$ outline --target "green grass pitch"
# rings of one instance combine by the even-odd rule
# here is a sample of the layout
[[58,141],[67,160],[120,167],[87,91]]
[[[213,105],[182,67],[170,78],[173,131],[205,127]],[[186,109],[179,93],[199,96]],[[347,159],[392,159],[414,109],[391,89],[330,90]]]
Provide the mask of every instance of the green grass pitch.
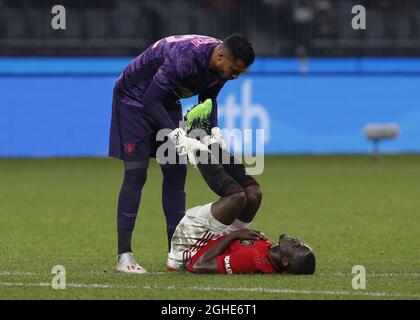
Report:
[[[113,159],[0,159],[0,299],[271,299],[420,299],[420,155],[402,156],[383,156],[377,159],[366,156],[305,156],[265,157],[265,172],[257,177],[263,189],[263,204],[253,224],[254,228],[262,229],[272,241],[276,241],[279,234],[283,232],[299,237],[314,249],[317,259],[316,275],[310,276],[239,275],[230,276],[218,275],[203,276],[186,273],[170,273],[165,271],[166,255],[166,233],[161,201],[161,171],[152,158],[133,240],[133,248],[138,259],[152,274],[143,276],[118,274],[114,272],[116,257],[116,203],[122,176],[122,163]],[[189,167],[187,181],[187,207],[207,203],[216,199],[195,169]],[[51,286],[52,277],[51,270],[54,265],[63,265],[66,270],[66,290],[54,290]],[[355,264],[366,267],[366,289],[352,289],[352,268]]]

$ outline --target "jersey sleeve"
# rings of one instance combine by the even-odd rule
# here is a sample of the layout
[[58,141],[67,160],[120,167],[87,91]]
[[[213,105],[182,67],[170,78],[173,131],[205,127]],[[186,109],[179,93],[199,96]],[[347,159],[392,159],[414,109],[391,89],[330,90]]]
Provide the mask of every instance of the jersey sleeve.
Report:
[[192,272],[192,270],[197,261],[199,260],[202,255],[212,247],[221,241],[224,237],[224,236],[218,238],[213,240],[208,243],[197,252],[188,262],[186,268],[187,266],[187,270]]
[[258,268],[255,262],[255,258],[258,253],[257,251],[250,248],[242,248],[229,254],[223,254],[217,257],[217,265],[220,273],[227,274],[249,274],[257,272]]
[[164,103],[169,93],[164,90],[152,82],[148,88],[145,94],[143,99],[144,109],[145,113],[150,117],[150,119],[158,129],[167,128],[173,130],[178,126],[174,124],[164,106]]

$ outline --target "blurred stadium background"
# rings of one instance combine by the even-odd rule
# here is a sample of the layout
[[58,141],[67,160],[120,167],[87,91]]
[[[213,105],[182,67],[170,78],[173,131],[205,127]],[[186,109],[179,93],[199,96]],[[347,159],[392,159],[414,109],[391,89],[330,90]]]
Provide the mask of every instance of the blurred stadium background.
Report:
[[[0,0],[0,159],[0,294],[0,298],[100,298],[203,299],[199,286],[205,287],[207,299],[246,298],[420,298],[418,231],[420,227],[418,194],[420,171],[418,156],[405,153],[420,153],[420,1],[412,0],[95,0]],[[122,177],[121,162],[101,158],[107,155],[112,92],[115,80],[130,60],[160,38],[176,34],[202,34],[223,38],[234,32],[242,33],[252,41],[257,54],[256,61],[248,73],[226,85],[219,97],[221,128],[265,129],[264,146],[267,157],[264,173],[258,178],[264,190],[264,202],[255,224],[274,240],[280,230],[299,236],[313,246],[318,260],[317,275],[311,278],[244,277],[231,279],[185,275],[146,276],[142,283],[113,274],[115,255],[115,205]],[[143,196],[141,211],[137,224],[134,248],[145,266],[152,272],[162,272],[166,260],[164,223],[160,200],[160,168],[152,162]],[[373,144],[364,137],[363,130],[368,123],[394,124],[400,128],[399,136],[380,145],[380,152],[404,155],[386,156],[377,161],[356,154],[370,154]],[[195,170],[189,170],[187,184],[188,206],[201,204],[214,198]],[[71,289],[57,292],[47,287],[51,279],[51,267],[56,264],[65,265],[74,284]],[[351,289],[351,266],[364,264],[370,275],[367,292],[361,294]],[[66,8],[66,30],[53,30],[51,7],[58,3]],[[354,30],[351,25],[353,5],[364,5],[367,13],[365,30]],[[195,98],[182,102],[185,109],[196,102]],[[306,154],[323,154],[316,158]]]
[[[159,0],[155,1],[65,0],[60,2],[66,9],[66,30],[53,30],[51,7],[57,3],[51,0],[23,1],[0,0],[0,84],[2,89],[0,157],[39,156],[102,156],[106,154],[112,88],[116,78],[130,60],[161,37],[177,34],[195,33],[223,38],[234,32],[243,33],[253,42],[258,58],[248,74],[226,86],[219,98],[221,113],[220,122],[226,128],[265,128],[265,152],[271,154],[288,153],[366,153],[371,151],[371,143],[364,139],[362,130],[367,123],[396,123],[401,130],[399,138],[380,147],[383,152],[420,152],[419,93],[420,67],[420,14],[419,1],[371,0],[358,1],[300,0],[263,0],[259,1],[237,0]],[[365,30],[355,30],[351,27],[352,7],[357,4],[364,5],[367,13]],[[195,103],[195,98],[184,102],[185,109]],[[84,121],[79,121],[82,112]]]
[[[155,41],[165,36],[176,34],[203,34],[223,38],[233,32],[244,33],[253,43],[258,55],[283,56],[293,56],[297,54],[304,54],[320,56],[344,56],[377,55],[381,56],[404,55],[418,55],[420,51],[420,14],[418,0],[343,0],[339,1],[325,0],[144,0],[63,0],[59,1],[45,0],[1,0],[0,5],[0,34],[2,55],[87,55],[91,56],[136,55]],[[56,4],[64,5],[67,10],[67,32],[57,32],[51,28],[51,7]],[[355,5],[363,5],[367,10],[368,28],[363,32],[351,29],[350,22],[352,18],[351,9]]]

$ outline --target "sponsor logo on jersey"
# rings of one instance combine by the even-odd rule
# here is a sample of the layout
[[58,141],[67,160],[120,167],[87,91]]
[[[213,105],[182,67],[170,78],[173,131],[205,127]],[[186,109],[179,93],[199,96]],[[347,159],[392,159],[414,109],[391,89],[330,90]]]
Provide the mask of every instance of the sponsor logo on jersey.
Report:
[[224,263],[225,269],[228,274],[233,274],[233,272],[230,265],[230,254],[228,257],[227,255],[224,259]]

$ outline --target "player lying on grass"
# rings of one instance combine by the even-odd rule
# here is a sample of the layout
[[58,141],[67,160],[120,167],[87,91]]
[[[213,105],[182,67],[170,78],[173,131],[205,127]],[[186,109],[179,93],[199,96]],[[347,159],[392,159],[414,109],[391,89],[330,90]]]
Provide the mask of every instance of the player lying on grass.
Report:
[[[234,156],[224,149],[221,137],[214,133],[202,139],[212,151],[218,148],[219,162],[209,151],[200,151],[210,159],[207,163],[198,163],[197,166],[206,182],[213,191],[221,197],[218,201],[189,209],[178,225],[172,238],[170,252],[168,256],[168,270],[186,269],[195,273],[221,273],[225,274],[242,273],[272,273],[313,274],[315,270],[315,256],[311,248],[295,238],[282,234],[277,244],[269,242],[261,232],[248,229],[260,205],[262,195],[259,184],[247,174],[244,166],[234,161]],[[231,159],[228,164],[219,164],[224,155]],[[187,114],[187,129],[192,130],[191,122]],[[197,108],[207,108],[206,104],[200,104]],[[199,120],[195,125],[202,125]]]

